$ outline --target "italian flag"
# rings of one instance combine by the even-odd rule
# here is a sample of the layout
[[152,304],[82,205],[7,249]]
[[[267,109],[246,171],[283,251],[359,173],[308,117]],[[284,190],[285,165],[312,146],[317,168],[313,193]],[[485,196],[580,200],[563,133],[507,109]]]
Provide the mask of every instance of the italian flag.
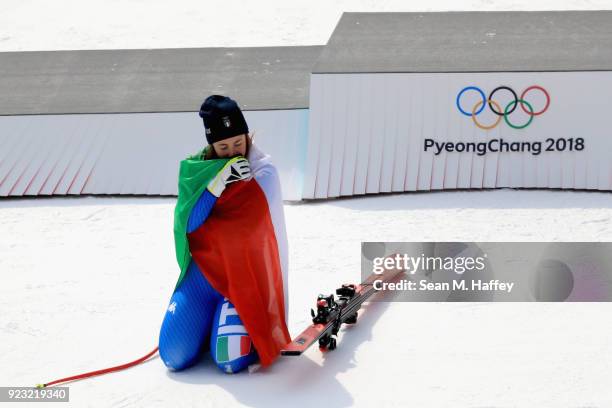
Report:
[[249,336],[237,335],[230,336],[221,336],[217,337],[216,350],[216,354],[218,362],[228,362],[249,354],[251,346],[251,341]]
[[[226,163],[227,159],[202,160],[195,156],[181,162],[179,181],[179,196],[175,213],[175,237],[177,257],[181,270],[178,286],[191,259],[195,262],[215,290],[232,302],[259,356],[262,366],[270,365],[280,354],[280,350],[291,340],[286,324],[286,301],[287,245],[279,178],[276,170],[269,160],[255,145],[251,145],[248,157],[253,178],[229,184],[215,203],[207,219],[198,229],[186,234],[186,225],[191,209],[208,183]],[[228,350],[232,350],[231,341],[241,341],[227,339]],[[236,346],[236,350],[242,350],[242,346]]]

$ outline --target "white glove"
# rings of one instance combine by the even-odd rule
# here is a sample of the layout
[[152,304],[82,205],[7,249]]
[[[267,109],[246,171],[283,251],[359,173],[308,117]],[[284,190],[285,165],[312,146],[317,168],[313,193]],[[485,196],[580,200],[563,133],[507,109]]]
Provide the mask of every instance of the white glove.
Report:
[[249,162],[244,156],[238,156],[229,160],[216,176],[209,182],[207,188],[211,193],[217,197],[219,197],[227,185],[234,182],[250,178],[251,174]]

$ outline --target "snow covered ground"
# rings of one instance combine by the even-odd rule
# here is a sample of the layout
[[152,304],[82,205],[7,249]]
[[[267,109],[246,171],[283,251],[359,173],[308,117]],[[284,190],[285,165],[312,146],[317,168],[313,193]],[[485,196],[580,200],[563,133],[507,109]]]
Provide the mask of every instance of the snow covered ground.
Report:
[[260,1],[228,0],[217,2],[198,0],[179,0],[170,2],[165,0],[53,0],[3,0],[0,15],[0,51],[143,48],[214,47],[305,45],[321,45],[327,42],[343,11],[361,12],[479,10],[545,10],[578,9],[591,10],[612,9],[612,1],[608,0],[343,0],[328,1],[324,0]]
[[[342,332],[338,350],[323,356],[315,347],[301,358],[284,357],[268,369],[231,376],[219,372],[207,355],[198,365],[180,373],[170,373],[158,357],[133,369],[70,384],[71,406],[256,406],[394,406],[611,406],[609,379],[612,358],[610,345],[612,304],[602,303],[371,303],[363,309],[359,324]],[[4,279],[0,291],[0,384],[24,386],[130,361],[154,349],[165,309],[178,274],[173,252],[172,231],[173,198],[79,197],[0,200],[0,270]],[[340,283],[359,280],[360,241],[541,241],[608,241],[612,239],[612,195],[605,192],[504,190],[393,194],[285,205],[290,249],[290,332],[295,336],[309,321],[309,310],[319,292],[331,292]]]
[[[603,303],[372,303],[364,308],[359,324],[341,333],[339,349],[324,356],[314,348],[301,358],[283,358],[269,369],[232,376],[220,373],[208,358],[184,372],[170,374],[158,357],[133,369],[71,384],[71,407],[179,406],[350,406],[539,406],[612,406],[609,374],[612,367],[610,340],[612,305]],[[23,386],[130,361],[155,348],[160,324],[178,274],[173,252],[172,231],[173,198],[69,198],[0,200],[0,365],[0,386]],[[612,239],[612,194],[595,192],[500,190],[496,191],[461,191],[375,196],[285,205],[290,249],[290,331],[295,336],[309,321],[308,312],[318,292],[331,292],[339,283],[359,279],[360,241],[608,241]],[[577,9],[612,9],[611,0],[514,0],[342,1],[304,0],[287,2],[122,0],[3,0],[0,16],[0,51],[135,48],[304,45],[325,44],[343,11],[534,10]]]

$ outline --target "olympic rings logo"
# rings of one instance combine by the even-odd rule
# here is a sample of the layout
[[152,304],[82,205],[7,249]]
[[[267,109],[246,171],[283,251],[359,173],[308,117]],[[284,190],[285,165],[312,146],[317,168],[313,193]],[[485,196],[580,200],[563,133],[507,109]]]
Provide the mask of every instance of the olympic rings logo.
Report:
[[[550,97],[548,92],[542,86],[534,85],[525,89],[521,94],[519,98],[514,90],[507,86],[500,86],[496,88],[486,97],[484,92],[479,88],[475,86],[468,86],[462,89],[458,94],[456,98],[456,105],[459,111],[464,115],[471,117],[475,125],[481,129],[488,130],[495,128],[500,122],[502,117],[507,125],[515,129],[523,129],[530,125],[534,117],[542,114],[548,110],[550,103]],[[532,91],[539,91],[543,93],[546,99],[545,106],[540,110],[535,112],[532,105],[526,101],[526,95]],[[463,94],[468,91],[475,91],[479,93],[481,98],[472,108],[470,113],[463,109],[460,102]],[[517,125],[511,122],[507,117],[515,111],[519,105],[524,112],[530,117],[524,124]],[[486,104],[497,117],[493,124],[487,125],[483,124],[478,121],[477,116],[484,110]],[[512,94],[513,99],[506,105],[504,109],[493,98],[496,93],[501,91],[506,91]]]

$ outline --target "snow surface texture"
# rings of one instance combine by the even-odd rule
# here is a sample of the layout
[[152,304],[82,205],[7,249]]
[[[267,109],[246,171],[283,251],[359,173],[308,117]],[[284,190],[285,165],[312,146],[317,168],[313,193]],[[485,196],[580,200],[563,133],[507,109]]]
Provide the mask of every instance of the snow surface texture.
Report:
[[337,0],[247,1],[227,0],[220,2],[197,0],[168,1],[164,0],[53,0],[3,0],[0,16],[0,51],[147,48],[274,46],[297,45],[321,45],[327,42],[343,11],[363,12],[413,11],[505,10],[612,9],[612,0],[420,0],[416,1],[394,0]]
[[[610,406],[612,402],[609,374],[611,365],[611,303],[369,303],[363,308],[357,325],[341,331],[338,349],[325,355],[314,346],[302,357],[283,357],[268,369],[231,375],[221,374],[207,354],[196,366],[178,373],[169,372],[158,357],[135,368],[70,384],[71,406],[259,406],[408,406]],[[144,355],[156,346],[159,328],[179,271],[173,253],[172,228],[173,198],[79,197],[72,198],[10,199],[0,200],[0,267],[4,280],[0,290],[0,385],[26,386],[126,362]],[[608,192],[504,190],[392,194],[285,205],[289,243],[290,332],[295,337],[309,322],[309,313],[318,293],[330,293],[341,283],[360,280],[360,241],[608,241],[612,239],[612,195]]]

